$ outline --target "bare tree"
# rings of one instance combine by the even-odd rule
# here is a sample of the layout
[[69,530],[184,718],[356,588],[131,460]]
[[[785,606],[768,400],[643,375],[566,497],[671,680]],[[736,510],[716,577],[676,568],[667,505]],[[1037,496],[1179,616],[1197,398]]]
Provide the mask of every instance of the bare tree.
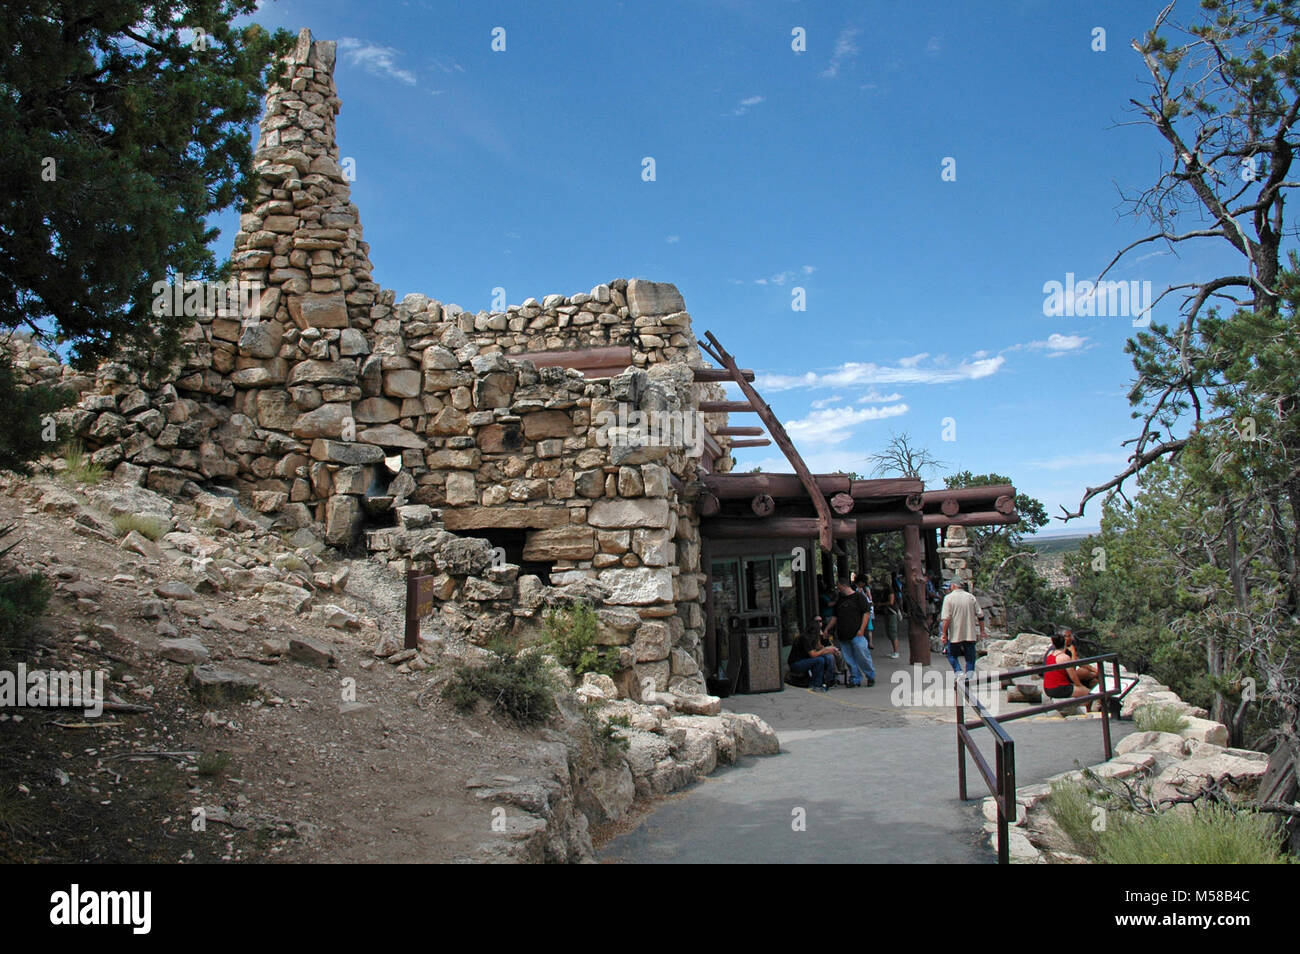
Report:
[[891,433],[891,437],[884,450],[867,458],[875,463],[872,473],[878,477],[893,475],[916,479],[924,479],[924,472],[929,469],[937,470],[947,464],[930,453],[927,449],[914,446],[908,434],[895,434]]
[[[1087,488],[1076,512],[1064,511],[1063,521],[1082,516],[1088,500],[1117,488],[1155,460],[1178,454],[1188,441],[1170,433],[1190,415],[1193,434],[1211,411],[1209,396],[1222,385],[1221,368],[1231,357],[1208,348],[1199,331],[1206,304],[1225,303],[1268,315],[1278,313],[1282,242],[1287,232],[1282,214],[1288,191],[1300,183],[1291,179],[1300,110],[1300,56],[1295,39],[1300,15],[1293,0],[1267,4],[1246,0],[1225,0],[1201,23],[1169,29],[1182,35],[1176,46],[1162,34],[1175,3],[1163,8],[1143,41],[1132,41],[1152,79],[1147,99],[1130,101],[1141,118],[1136,122],[1152,126],[1168,145],[1168,161],[1154,185],[1138,194],[1122,196],[1136,217],[1152,222],[1153,232],[1121,249],[1097,277],[1098,284],[1126,254],[1150,243],[1163,243],[1173,251],[1184,243],[1209,240],[1229,249],[1242,260],[1241,272],[1168,287],[1148,305],[1147,312],[1166,297],[1181,295],[1179,323],[1170,329],[1155,324],[1128,343],[1139,375],[1129,395],[1143,422],[1126,469],[1103,484]],[[1299,480],[1290,489],[1293,506],[1300,510]],[[1294,410],[1294,394],[1277,397]],[[1191,218],[1195,227],[1180,226]]]

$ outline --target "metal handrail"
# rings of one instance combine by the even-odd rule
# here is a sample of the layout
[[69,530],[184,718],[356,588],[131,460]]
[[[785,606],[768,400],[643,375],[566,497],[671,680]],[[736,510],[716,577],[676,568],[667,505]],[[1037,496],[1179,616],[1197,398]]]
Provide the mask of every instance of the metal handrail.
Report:
[[[1101,700],[1104,751],[1107,761],[1112,757],[1109,699],[1121,695],[1118,657],[1115,652],[1059,663],[997,673],[1000,686],[1017,678],[1094,663],[1098,663],[1098,681],[1096,690],[1083,696],[1074,696],[1051,703],[1033,706],[999,717],[991,714],[981,702],[970,694],[970,687],[962,673],[955,682],[959,798],[967,801],[966,754],[968,749],[997,806],[998,864],[1009,864],[1008,819],[1015,817],[1017,808],[1014,742],[1001,724],[1044,712],[1086,704],[1095,698]],[[989,728],[995,743],[995,768],[991,770],[968,729],[982,726]],[[1115,686],[1113,690],[1107,688],[1106,663],[1112,663]],[[967,721],[963,712],[967,704],[975,711],[977,718]]]

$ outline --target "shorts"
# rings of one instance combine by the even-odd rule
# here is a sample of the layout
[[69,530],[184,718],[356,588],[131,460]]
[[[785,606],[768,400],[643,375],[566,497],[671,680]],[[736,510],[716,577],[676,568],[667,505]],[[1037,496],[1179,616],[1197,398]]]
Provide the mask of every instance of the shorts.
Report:
[[1074,686],[1070,682],[1065,685],[1049,688],[1044,687],[1044,693],[1051,698],[1069,698],[1073,696],[1074,692]]

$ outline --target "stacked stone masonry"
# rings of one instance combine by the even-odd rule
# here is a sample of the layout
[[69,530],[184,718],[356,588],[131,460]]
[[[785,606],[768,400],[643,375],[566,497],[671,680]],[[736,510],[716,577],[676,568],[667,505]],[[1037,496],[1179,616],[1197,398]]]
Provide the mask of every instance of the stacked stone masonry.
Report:
[[[409,558],[436,572],[437,612],[425,628],[484,644],[498,636],[534,637],[548,607],[585,600],[599,607],[602,643],[623,647],[622,693],[705,691],[700,665],[703,587],[698,519],[684,491],[699,475],[700,459],[691,449],[624,442],[606,423],[622,409],[679,413],[715,432],[727,415],[698,415],[699,402],[723,398],[721,385],[694,383],[691,368],[704,366],[682,298],[674,285],[618,279],[579,294],[526,300],[501,312],[470,312],[417,293],[397,299],[373,281],[369,252],[335,142],[334,45],[302,33],[281,84],[270,89],[254,166],[259,178],[256,202],[242,215],[232,254],[237,278],[262,292],[241,308],[200,315],[188,333],[186,357],[162,380],[143,380],[122,363],[104,364],[94,379],[69,379],[83,397],[64,420],[100,463],[124,480],[175,496],[225,486],[267,530],[313,529],[330,547],[368,552],[399,567]],[[528,355],[546,351],[627,347],[631,364],[613,377],[586,378],[578,370],[533,365]],[[505,532],[523,547],[504,562],[491,538]]]

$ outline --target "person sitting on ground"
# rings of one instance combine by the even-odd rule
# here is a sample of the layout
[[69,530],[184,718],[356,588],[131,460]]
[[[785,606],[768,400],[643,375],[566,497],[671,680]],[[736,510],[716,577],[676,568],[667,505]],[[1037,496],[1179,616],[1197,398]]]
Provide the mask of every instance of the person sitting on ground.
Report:
[[851,577],[846,574],[838,579],[839,595],[834,605],[833,614],[823,627],[823,636],[828,637],[834,632],[841,654],[850,672],[850,687],[860,686],[865,675],[868,687],[875,686],[875,672],[866,637],[870,614],[870,603],[854,587]]
[[[1066,669],[1054,670],[1044,673],[1043,680],[1043,689],[1045,694],[1054,699],[1062,699],[1090,695],[1090,689],[1081,682],[1077,670],[1081,667],[1071,667]],[[1048,652],[1045,658],[1044,665],[1054,665],[1067,662],[1075,658],[1068,649],[1065,634],[1051,635],[1053,649]],[[1101,703],[1097,699],[1099,711]],[[1092,702],[1087,707],[1092,709]]]
[[[1098,673],[1097,668],[1091,665],[1078,666],[1074,671],[1078,678],[1078,682],[1090,690],[1096,686],[1098,679]],[[1068,628],[1063,631],[1063,635],[1065,644],[1064,648],[1071,659],[1078,660],[1081,656],[1072,631]]]
[[811,630],[797,637],[791,647],[788,662],[791,672],[809,675],[811,688],[827,692],[836,682],[836,660],[837,650],[833,647],[823,645],[819,628],[815,627]]

